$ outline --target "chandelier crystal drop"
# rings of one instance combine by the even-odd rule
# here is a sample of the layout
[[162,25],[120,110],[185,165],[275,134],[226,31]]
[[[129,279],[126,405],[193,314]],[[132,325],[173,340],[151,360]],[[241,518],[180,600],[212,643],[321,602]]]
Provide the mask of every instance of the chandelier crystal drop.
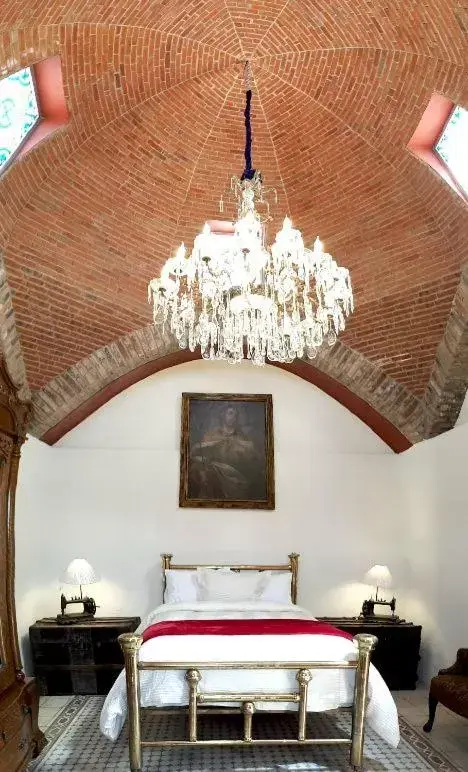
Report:
[[250,105],[252,93],[250,88],[246,88],[247,101],[245,110],[246,142],[245,154],[246,166],[241,179],[232,177],[231,188],[237,200],[238,218],[228,233],[213,232],[207,222],[196,239],[189,255],[182,243],[175,256],[167,260],[159,277],[149,282],[148,298],[153,307],[154,324],[170,328],[181,348],[193,351],[200,345],[202,358],[237,363],[247,358],[257,365],[264,365],[267,359],[274,362],[288,363],[303,357],[314,358],[323,344],[334,345],[338,335],[345,327],[345,320],[353,310],[353,295],[348,269],[339,266],[317,238],[312,249],[305,247],[301,234],[287,216],[271,247],[266,245],[264,221],[271,218],[260,215],[257,206],[264,210],[266,192],[260,173],[251,167]]

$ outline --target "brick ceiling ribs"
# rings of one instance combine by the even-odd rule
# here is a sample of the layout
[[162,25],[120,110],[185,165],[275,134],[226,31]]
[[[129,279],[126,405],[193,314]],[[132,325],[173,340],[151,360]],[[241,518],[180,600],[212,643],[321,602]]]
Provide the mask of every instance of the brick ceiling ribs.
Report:
[[[182,239],[189,245],[205,220],[219,218],[218,203],[231,175],[243,167],[243,61],[251,59],[254,78],[253,124],[254,164],[279,194],[270,239],[287,212],[310,244],[318,233],[338,261],[351,269],[357,309],[338,345],[309,364],[297,363],[296,372],[319,385],[334,382],[367,405],[412,443],[449,429],[455,421],[468,384],[468,328],[467,273],[468,215],[465,203],[406,147],[434,91],[468,107],[468,13],[457,0],[362,2],[355,0],[188,0],[3,0],[0,21],[0,77],[51,55],[60,55],[70,122],[10,167],[0,179],[0,337],[10,373],[34,404],[33,435],[57,439],[73,418],[91,411],[93,396],[129,382],[130,374],[154,360],[174,357],[174,342],[148,326],[151,316],[146,301],[146,284]],[[231,206],[222,217],[235,216]]]

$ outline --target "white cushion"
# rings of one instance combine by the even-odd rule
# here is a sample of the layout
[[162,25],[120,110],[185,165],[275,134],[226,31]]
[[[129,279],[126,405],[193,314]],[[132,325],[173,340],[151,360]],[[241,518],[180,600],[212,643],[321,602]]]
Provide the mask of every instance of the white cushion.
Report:
[[269,575],[259,599],[266,602],[271,602],[287,604],[292,603],[291,594],[291,572],[283,572],[275,571],[273,572],[267,572]]
[[198,600],[203,601],[250,601],[259,599],[268,579],[268,572],[243,572],[203,569],[197,570]]
[[198,587],[196,580],[197,571],[170,569],[165,570],[166,584],[163,601],[165,603],[190,602],[197,601]]

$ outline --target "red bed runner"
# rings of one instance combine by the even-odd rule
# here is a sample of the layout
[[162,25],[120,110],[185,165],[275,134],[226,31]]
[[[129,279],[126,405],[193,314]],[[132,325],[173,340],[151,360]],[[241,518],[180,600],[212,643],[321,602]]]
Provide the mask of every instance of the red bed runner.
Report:
[[222,619],[218,620],[187,620],[158,622],[148,627],[143,634],[143,642],[161,636],[186,635],[330,635],[352,640],[353,636],[325,623],[312,620],[288,619]]

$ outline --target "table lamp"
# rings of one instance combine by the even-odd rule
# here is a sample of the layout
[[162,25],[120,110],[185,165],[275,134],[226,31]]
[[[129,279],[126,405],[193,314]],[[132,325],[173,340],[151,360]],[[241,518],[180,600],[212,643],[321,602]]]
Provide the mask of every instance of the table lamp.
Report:
[[[63,575],[63,582],[66,584],[79,585],[80,589],[80,597],[76,596],[68,599],[62,593],[61,598],[61,614],[57,615],[57,622],[61,624],[75,624],[81,621],[88,621],[94,618],[96,610],[96,605],[94,599],[87,596],[83,597],[82,586],[99,581],[91,565],[84,559],[78,558],[71,561]],[[83,611],[79,613],[67,614],[65,612],[67,605],[79,603],[83,605]]]
[[394,596],[390,602],[379,598],[379,588],[386,588],[391,586],[392,582],[392,576],[387,566],[376,564],[366,574],[365,579],[366,583],[371,584],[376,586],[375,600],[373,597],[363,602],[361,616],[368,618],[379,619],[388,619],[388,617],[375,615],[374,610],[375,605],[388,605],[392,612],[391,620],[397,621],[399,617],[395,617],[396,600]]

